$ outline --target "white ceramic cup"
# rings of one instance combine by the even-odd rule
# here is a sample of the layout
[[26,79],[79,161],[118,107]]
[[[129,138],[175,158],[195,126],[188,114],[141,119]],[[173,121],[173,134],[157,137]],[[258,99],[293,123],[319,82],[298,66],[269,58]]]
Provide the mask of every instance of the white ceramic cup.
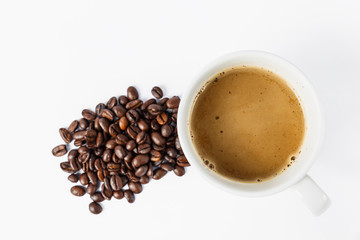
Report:
[[[316,95],[309,81],[301,71],[289,62],[275,55],[266,52],[258,51],[238,51],[219,57],[206,66],[193,81],[185,94],[182,98],[179,108],[178,120],[177,124],[179,138],[183,151],[193,168],[215,186],[235,194],[248,197],[257,197],[264,196],[276,193],[292,187],[308,208],[315,215],[319,215],[325,211],[330,205],[330,199],[312,179],[307,174],[315,159],[322,140],[324,127],[321,108]],[[244,183],[231,181],[213,172],[206,166],[198,155],[194,147],[190,136],[189,121],[195,97],[203,86],[208,81],[216,74],[226,69],[243,65],[261,67],[271,71],[277,74],[287,81],[288,84],[299,98],[302,104],[304,112],[306,128],[305,136],[300,155],[292,165],[287,170],[275,177],[267,181],[256,183]]]

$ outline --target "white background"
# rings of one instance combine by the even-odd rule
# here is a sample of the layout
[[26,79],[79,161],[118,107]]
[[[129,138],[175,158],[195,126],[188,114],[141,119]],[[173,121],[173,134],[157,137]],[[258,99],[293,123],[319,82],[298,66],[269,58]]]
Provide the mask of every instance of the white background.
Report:
[[[358,1],[224,1],[64,1],[5,1],[0,1],[0,52],[1,156],[0,239],[234,239],[360,239],[360,83],[359,79],[360,47],[360,9]],[[97,103],[125,93],[128,85],[138,86],[141,97],[149,98],[151,86],[160,85],[168,96],[182,95],[195,74],[212,59],[229,52],[243,49],[255,49],[269,51],[288,59],[304,71],[314,85],[324,109],[326,124],[326,136],[319,158],[309,173],[332,199],[332,206],[321,217],[313,217],[290,189],[266,198],[250,199],[230,195],[209,185],[190,167],[184,177],[178,178],[172,172],[160,181],[151,181],[136,198],[135,204],[128,204],[125,200],[105,202],[103,214],[96,216],[88,212],[89,197],[77,198],[68,192],[72,184],[66,180],[67,175],[58,168],[62,160],[51,156],[51,149],[62,142],[58,132],[58,127],[66,127],[74,119],[79,118],[82,108],[93,108]]]

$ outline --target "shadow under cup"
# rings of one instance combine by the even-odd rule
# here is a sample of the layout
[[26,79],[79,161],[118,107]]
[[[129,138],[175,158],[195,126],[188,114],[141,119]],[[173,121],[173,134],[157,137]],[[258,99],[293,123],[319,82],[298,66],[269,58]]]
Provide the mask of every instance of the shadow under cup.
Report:
[[[302,72],[289,62],[275,55],[269,53],[257,51],[240,51],[223,56],[210,63],[194,80],[189,90],[182,98],[179,109],[178,120],[178,133],[180,142],[185,155],[193,167],[205,177],[208,181],[224,190],[240,195],[252,197],[263,196],[275,193],[283,190],[293,185],[305,177],[307,172],[313,163],[323,135],[323,122],[320,106],[314,90]],[[301,151],[296,160],[286,171],[264,182],[255,183],[235,182],[223,177],[211,170],[205,165],[193,146],[190,134],[190,118],[193,104],[198,93],[211,78],[218,73],[230,68],[234,68],[243,65],[251,67],[259,67],[269,70],[284,79],[301,101],[305,122],[306,129]]]

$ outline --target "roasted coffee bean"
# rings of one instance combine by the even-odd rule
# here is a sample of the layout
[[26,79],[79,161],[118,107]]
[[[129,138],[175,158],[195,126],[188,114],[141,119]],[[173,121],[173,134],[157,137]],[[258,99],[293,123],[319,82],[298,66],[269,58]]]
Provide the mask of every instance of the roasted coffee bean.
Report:
[[142,187],[141,183],[137,182],[133,182],[131,180],[128,184],[129,188],[129,190],[136,194],[141,193],[142,191]]
[[89,162],[89,171],[96,171],[95,167],[95,163],[96,157],[94,154],[91,154],[90,158],[88,164]]
[[124,192],[124,196],[129,203],[133,203],[135,201],[135,197],[133,192],[129,190],[125,190]]
[[111,136],[112,137],[116,137],[121,131],[120,126],[119,128],[119,124],[114,123],[110,125],[109,128],[109,133]]
[[144,144],[147,139],[148,136],[146,132],[142,131],[138,133],[136,137],[136,143],[139,144]]
[[153,143],[152,146],[152,147],[154,150],[162,152],[165,148],[165,145],[160,146]]
[[140,178],[135,176],[135,173],[132,171],[128,171],[130,172],[127,172],[126,176],[128,177],[129,181],[130,183],[130,181],[135,182],[139,182],[140,180]]
[[159,124],[161,125],[165,125],[167,123],[168,119],[168,117],[166,113],[164,112],[162,113],[158,115],[157,115],[156,119]]
[[112,122],[114,119],[115,115],[113,111],[109,109],[103,109],[101,113],[101,116]]
[[126,156],[124,157],[124,161],[129,163],[130,162],[132,161],[133,157],[133,156],[132,152],[128,152]]
[[68,144],[69,143],[73,140],[73,138],[71,134],[68,130],[64,128],[60,128],[59,131],[61,137],[64,141],[64,142]]
[[166,138],[170,136],[172,133],[172,128],[171,126],[166,124],[167,125],[163,125],[161,128],[161,135]]
[[129,86],[131,87],[128,87],[127,92],[127,97],[130,101],[133,100],[138,99],[138,93],[137,89],[133,86]]
[[79,164],[79,169],[81,169],[85,172],[89,171],[88,162],[84,162],[86,163],[82,163],[82,168],[81,166],[80,168],[81,164],[80,166]]
[[95,141],[97,136],[97,131],[92,129],[88,129],[87,131],[86,129],[85,140],[88,141]]
[[77,197],[82,196],[85,194],[85,191],[83,187],[78,185],[76,186],[71,187],[70,192],[75,196],[79,196]]
[[115,140],[117,144],[124,146],[126,145],[126,144],[129,140],[129,138],[125,135],[123,134],[119,134],[117,135]]
[[149,159],[149,156],[147,155],[139,154],[134,157],[132,161],[132,165],[137,168],[147,163],[148,163]]
[[109,149],[114,149],[117,145],[117,143],[115,139],[111,139],[107,141],[105,145],[106,148]]
[[110,183],[110,179],[106,177],[105,179],[104,177],[104,183],[103,184],[106,189],[112,190]]
[[156,131],[160,130],[161,126],[160,123],[159,125],[156,119],[153,119],[150,124],[152,130]]
[[95,156],[99,156],[98,157],[102,155],[104,150],[104,148],[100,147],[96,148],[95,148],[94,152]]
[[180,151],[181,149],[182,151],[181,147],[180,142],[178,137],[176,137],[175,142],[175,148]]
[[123,95],[119,97],[119,103],[124,106],[125,105],[129,102],[129,99],[125,96]]
[[143,103],[141,107],[141,110],[144,110],[142,111],[146,110],[149,105],[156,103],[156,100],[153,98],[152,98],[148,100]]
[[124,192],[121,190],[117,190],[119,191],[113,191],[113,197],[117,199],[122,199],[124,196]]
[[84,118],[81,118],[79,121],[79,128],[82,130],[86,130],[89,125],[88,121]]
[[151,150],[151,148],[150,144],[145,144],[147,143],[139,145],[137,149],[139,154],[146,154],[150,152]]
[[163,138],[159,132],[152,132],[151,135],[151,139],[153,142],[154,143],[157,145],[161,146],[165,144],[166,140]]
[[101,186],[101,193],[103,197],[107,200],[111,200],[112,194],[112,190],[108,188],[106,188],[104,184]]
[[57,157],[59,157],[65,155],[67,152],[66,145],[62,144],[63,145],[59,145],[53,148],[52,150],[52,154]]
[[189,162],[188,161],[184,155],[180,155],[182,156],[177,157],[177,165],[182,167],[186,167],[190,166]]
[[119,122],[119,126],[121,130],[125,130],[128,126],[129,123],[127,118],[124,116],[120,118]]
[[96,113],[88,109],[84,109],[82,112],[82,116],[87,120],[90,121],[94,121],[96,117]]
[[98,181],[98,179],[95,173],[91,171],[87,171],[87,176],[91,184],[96,185],[97,185]]
[[86,163],[90,158],[90,153],[88,152],[87,152],[80,154],[78,157],[78,161],[81,163]]
[[138,127],[134,125],[130,125],[126,130],[126,132],[132,139],[136,139],[137,134],[142,131],[138,128]]
[[91,184],[89,184],[86,188],[86,193],[87,193],[91,196],[92,195],[96,192],[97,188],[97,185]]
[[93,154],[92,153],[88,162],[90,172],[91,171],[95,171],[95,164],[96,156]]
[[141,176],[139,181],[141,184],[145,184],[149,183],[150,179],[148,176],[144,175],[142,176]]
[[161,99],[158,101],[158,104],[162,106],[166,104],[166,102],[170,99],[166,97]]
[[126,109],[134,109],[140,107],[141,107],[141,106],[143,102],[139,99],[135,99],[137,100],[133,100],[127,103],[125,106]]
[[133,170],[133,168],[131,165],[131,162],[125,161],[124,160],[125,167],[126,165],[127,170],[130,170],[125,172],[128,173],[130,173],[128,172]]
[[142,165],[142,166],[138,168],[135,172],[135,176],[140,177],[141,177],[146,174],[146,173],[148,170],[148,166],[146,165]]
[[87,147],[83,146],[82,146],[77,149],[77,150],[79,154],[90,153],[90,151]]
[[126,145],[126,150],[131,151],[136,147],[136,143],[135,140],[131,140],[127,142]]
[[82,145],[83,145],[83,140],[77,139],[79,140],[75,140],[74,143],[74,145],[78,147]]
[[145,119],[150,120],[157,118],[156,117],[156,115],[153,115],[147,111],[146,111],[144,115]]
[[117,105],[116,107],[115,105],[112,109],[112,110],[117,117],[120,118],[125,115],[126,111],[126,109],[121,105]]
[[167,138],[166,145],[169,146],[173,147],[175,144],[175,137],[173,136],[171,136]]
[[74,174],[71,174],[68,176],[68,180],[73,183],[76,183],[78,180],[78,176]]
[[115,155],[120,159],[124,159],[127,154],[127,153],[123,146],[119,145],[117,145],[114,150]]
[[156,86],[152,88],[151,92],[154,97],[158,99],[162,98],[163,97],[163,93],[161,88],[157,86]]
[[85,139],[86,131],[87,130],[80,130],[82,131],[78,131],[73,134],[73,138],[76,140],[83,140]]
[[96,192],[89,197],[95,202],[101,202],[105,200],[105,199],[101,193],[102,192]]
[[135,123],[139,120],[140,116],[136,110],[133,109],[129,110],[126,114],[126,116],[129,121],[129,122],[134,123]]
[[101,162],[103,161],[101,159],[97,159],[96,158],[95,162],[94,166],[95,164],[95,169],[98,171],[102,171],[104,169]]
[[104,170],[99,170],[101,171],[97,171],[97,176],[99,180],[99,181],[104,182],[105,177],[104,174]]
[[89,181],[89,180],[86,173],[82,173],[79,178],[80,183],[83,185],[88,185]]
[[102,117],[96,117],[93,123],[92,121],[91,124],[95,125],[94,126],[93,128],[89,126],[90,129],[93,129],[97,131],[103,131],[103,130],[100,124],[100,118]]
[[148,165],[148,170],[146,174],[146,177],[147,175],[150,179],[153,175],[153,166],[152,162],[150,162],[146,165]]
[[167,162],[163,163],[160,165],[160,168],[166,170],[167,171],[171,171],[175,168],[169,163],[165,163]]
[[158,180],[165,176],[167,172],[166,170],[159,168],[154,171],[153,179]]
[[176,165],[174,170],[173,170],[176,175],[179,176],[179,177],[184,175],[185,173],[185,171],[184,167],[183,167]]
[[78,128],[79,122],[76,120],[74,120],[69,126],[67,130],[71,133],[72,133]]
[[116,191],[120,190],[123,186],[121,179],[119,175],[113,175],[112,177],[111,175],[110,182],[110,183],[112,190]]
[[177,113],[173,113],[171,116],[171,118],[172,122],[176,123],[177,121]]
[[101,115],[102,110],[106,108],[106,105],[104,103],[100,103],[96,106],[95,111],[97,115]]
[[171,147],[167,147],[169,148],[166,148],[166,153],[169,157],[174,158],[178,157],[177,156],[178,152],[175,148]]
[[161,160],[162,156],[160,152],[155,150],[151,150],[150,153],[150,160],[156,162],[154,161],[158,161]]
[[144,131],[147,132],[149,130],[149,126],[147,122],[143,119],[139,119],[139,121],[137,123],[138,127],[142,130],[140,131]]
[[107,170],[111,172],[114,171],[115,171],[115,172],[120,170],[120,164],[116,163],[111,163],[111,162],[107,164]]
[[76,158],[74,159],[69,160],[69,164],[70,166],[74,171],[75,172],[79,170],[80,170],[80,164],[79,166],[78,161]]
[[176,163],[176,160],[175,159],[170,157],[171,156],[165,155],[164,159],[169,163]]
[[95,142],[96,147],[98,148],[103,145],[104,141],[104,136],[102,132],[98,132]]
[[75,159],[79,156],[79,153],[77,149],[72,149],[68,154],[67,158],[68,158],[69,161]]
[[110,124],[108,119],[102,117],[100,118],[99,119],[99,124],[101,128],[104,132],[109,133],[109,128]]
[[70,173],[74,173],[75,171],[71,168],[70,163],[66,161],[67,162],[61,162],[60,164],[60,168],[65,172]]
[[110,162],[111,160],[111,159],[113,152],[111,149],[106,149],[103,154],[102,158],[104,162]]
[[161,165],[162,161],[154,161],[156,162],[151,162],[153,163],[153,167],[157,168],[158,167]]
[[176,108],[178,107],[180,102],[180,98],[177,96],[173,96],[175,97],[170,98],[166,103],[167,108],[172,109]]
[[156,115],[161,114],[164,110],[163,106],[162,106],[158,104],[150,104],[147,108],[147,109],[152,115]]
[[101,205],[95,202],[93,202],[89,204],[89,211],[94,214],[98,214],[102,212],[102,208]]
[[106,105],[107,108],[110,109],[117,105],[117,98],[115,97],[111,97],[108,101]]

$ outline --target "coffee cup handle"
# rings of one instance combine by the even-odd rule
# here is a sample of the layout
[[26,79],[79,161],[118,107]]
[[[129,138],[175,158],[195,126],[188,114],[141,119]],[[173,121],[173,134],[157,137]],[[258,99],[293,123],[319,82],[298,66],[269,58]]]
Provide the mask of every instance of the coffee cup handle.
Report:
[[330,198],[327,195],[313,180],[310,176],[306,175],[306,176],[292,187],[293,189],[299,197],[307,207],[313,214],[313,215],[318,216],[320,215],[330,206],[331,202]]

